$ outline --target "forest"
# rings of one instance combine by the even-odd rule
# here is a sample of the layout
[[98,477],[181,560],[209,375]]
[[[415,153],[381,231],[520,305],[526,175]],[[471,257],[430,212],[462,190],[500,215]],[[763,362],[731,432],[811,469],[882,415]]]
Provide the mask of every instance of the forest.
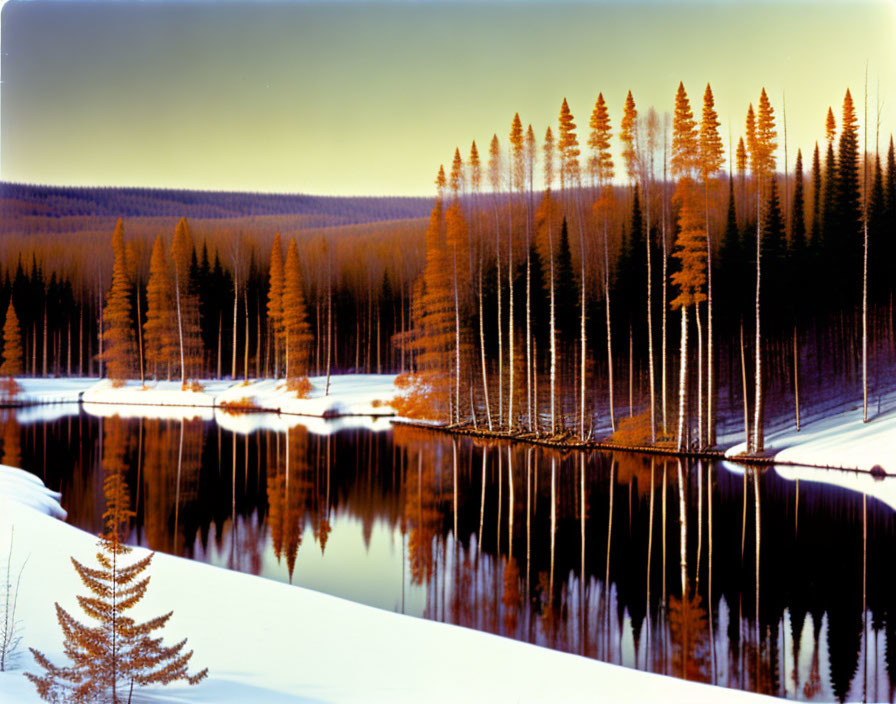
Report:
[[121,189],[50,189],[4,184],[0,266],[0,308],[21,339],[4,351],[5,375],[106,375],[114,379],[179,379],[185,387],[208,378],[282,377],[300,393],[306,376],[352,373],[396,373],[405,395],[394,404],[398,413],[486,431],[581,441],[604,437],[632,446],[667,443],[681,450],[716,446],[720,429],[748,438],[751,452],[761,452],[770,415],[795,424],[834,388],[861,392],[867,421],[894,355],[894,280],[886,270],[896,251],[896,163],[892,135],[881,138],[879,118],[872,123],[847,89],[838,110],[818,117],[824,129],[815,145],[788,145],[784,105],[779,116],[763,88],[726,146],[709,84],[697,109],[679,83],[672,114],[639,108],[629,92],[616,126],[601,94],[581,131],[565,98],[555,124],[541,138],[515,114],[506,138],[456,151],[437,172],[434,203],[410,199],[305,199],[298,197],[191,194]]

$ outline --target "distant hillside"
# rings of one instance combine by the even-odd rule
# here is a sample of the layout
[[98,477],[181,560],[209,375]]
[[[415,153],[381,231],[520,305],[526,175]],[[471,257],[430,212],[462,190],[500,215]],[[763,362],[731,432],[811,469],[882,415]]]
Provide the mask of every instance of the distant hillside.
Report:
[[334,224],[352,224],[425,217],[432,206],[432,199],[417,197],[339,197],[238,192],[195,191],[166,189],[45,186],[0,182],[0,218],[6,221],[26,219],[30,217],[55,218],[78,216],[103,217],[183,217],[208,219],[290,214],[318,216],[318,221]]

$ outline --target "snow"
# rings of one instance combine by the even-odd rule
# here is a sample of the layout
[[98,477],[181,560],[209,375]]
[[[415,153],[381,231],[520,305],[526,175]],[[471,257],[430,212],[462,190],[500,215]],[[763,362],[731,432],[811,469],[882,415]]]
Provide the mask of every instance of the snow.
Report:
[[[766,455],[774,459],[775,463],[869,471],[877,465],[888,473],[896,473],[896,410],[891,410],[871,418],[868,423],[862,423],[862,408],[858,407],[839,411],[825,417],[816,419],[804,424],[798,433],[793,425],[768,433],[765,439]],[[745,443],[739,443],[726,450],[726,457],[735,459],[746,450]]]
[[[17,422],[24,424],[52,421],[78,412],[77,402],[81,401],[86,412],[96,416],[141,417],[159,419],[218,419],[226,429],[247,433],[263,428],[285,429],[301,424],[314,433],[327,434],[346,428],[360,427],[378,431],[390,427],[385,418],[395,415],[390,403],[396,394],[395,375],[374,375],[331,375],[329,394],[324,376],[310,378],[312,389],[306,398],[297,398],[295,392],[288,391],[283,380],[235,382],[227,380],[204,380],[199,382],[201,390],[182,389],[179,381],[148,382],[142,386],[135,380],[116,387],[111,381],[88,378],[70,379],[17,379],[22,389],[15,401]],[[341,419],[336,422],[311,419]]]
[[[591,660],[476,631],[388,612],[305,589],[158,553],[150,569],[152,578],[146,598],[132,611],[138,621],[175,609],[166,631],[167,642],[188,637],[195,668],[209,667],[210,677],[195,688],[178,685],[152,691],[152,702],[277,703],[309,702],[628,702],[641,701],[734,702],[759,700],[758,695],[674,679]],[[69,555],[90,562],[96,550],[96,538],[52,517],[62,509],[38,479],[16,469],[0,466],[0,545],[7,546],[15,525],[14,559],[28,557],[19,595],[18,613],[23,622],[25,646],[40,648],[54,661],[62,663],[62,641],[52,602],[80,615],[75,596],[84,590],[69,561]],[[35,704],[41,700],[19,670],[0,674],[0,691],[4,704]],[[21,659],[25,670],[35,669],[28,654]],[[146,551],[135,548],[132,558],[139,559]]]

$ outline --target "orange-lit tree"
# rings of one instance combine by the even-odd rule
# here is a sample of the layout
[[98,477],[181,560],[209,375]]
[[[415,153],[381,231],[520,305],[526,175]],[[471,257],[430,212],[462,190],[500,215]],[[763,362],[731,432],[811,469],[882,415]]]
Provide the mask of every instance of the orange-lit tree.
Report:
[[176,356],[178,348],[178,341],[173,308],[173,293],[169,271],[170,267],[166,254],[164,242],[161,233],[156,238],[152,251],[146,297],[147,303],[146,321],[144,325],[144,340],[147,362],[152,365],[153,375],[157,379],[163,368],[166,376],[170,381],[172,367],[176,364]]
[[283,343],[283,303],[284,267],[280,231],[274,235],[270,260],[269,273],[269,284],[267,304],[267,312],[274,357],[274,376],[279,377],[279,361]]
[[20,324],[13,304],[11,300],[7,310],[3,331],[3,343],[2,364],[0,364],[0,376],[14,377],[23,373],[23,353]]
[[285,347],[285,374],[288,388],[306,394],[309,389],[307,382],[308,367],[312,337],[306,313],[301,270],[296,241],[291,239],[288,248],[284,271],[284,282],[282,298],[283,310],[283,331]]
[[50,702],[69,702],[89,704],[131,702],[133,688],[153,684],[163,685],[182,680],[194,685],[207,676],[207,668],[195,674],[187,673],[192,651],[184,652],[186,639],[167,647],[156,633],[166,625],[173,611],[140,624],[126,613],[144,598],[151,578],[143,575],[150,565],[154,553],[129,564],[123,564],[123,558],[132,550],[122,542],[130,520],[134,514],[130,507],[128,487],[125,480],[127,439],[125,424],[116,417],[107,423],[104,441],[104,491],[106,499],[105,530],[100,537],[97,559],[100,568],[88,567],[71,557],[72,564],[91,596],[78,596],[79,604],[88,617],[98,622],[95,626],[81,624],[56,602],[57,619],[64,634],[64,652],[72,665],[57,667],[43,653],[32,648],[31,652],[45,673],[38,675],[26,673],[43,699]]
[[131,286],[127,268],[122,221],[119,217],[112,236],[113,259],[112,285],[106,297],[106,303],[103,313],[104,327],[103,336],[104,346],[102,358],[105,363],[108,377],[116,384],[123,384],[133,372],[134,364],[134,354],[133,323],[131,317]]

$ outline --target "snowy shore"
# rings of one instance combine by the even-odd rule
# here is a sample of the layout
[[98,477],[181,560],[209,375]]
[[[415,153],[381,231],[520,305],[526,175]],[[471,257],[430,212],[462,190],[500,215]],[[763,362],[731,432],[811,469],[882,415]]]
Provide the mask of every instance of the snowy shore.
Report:
[[[201,391],[182,390],[179,382],[148,382],[144,388],[136,381],[115,388],[108,380],[86,379],[18,379],[22,390],[15,401],[24,405],[16,410],[16,418],[23,423],[51,420],[73,413],[79,400],[87,412],[99,416],[214,419],[223,427],[238,433],[250,433],[260,429],[284,429],[298,424],[307,426],[310,432],[326,434],[348,427],[364,427],[373,430],[388,430],[394,411],[390,405],[398,392],[394,375],[333,375],[326,394],[326,377],[311,377],[312,390],[306,398],[298,399],[281,381],[267,380],[240,382],[209,380],[201,382]],[[868,423],[863,423],[861,407],[846,401],[828,408],[824,415],[809,416],[798,433],[793,422],[781,418],[767,428],[765,457],[770,463],[869,471],[877,467],[889,474],[896,474],[896,390],[878,399],[877,409]],[[744,442],[733,444],[737,435],[730,433],[722,437],[726,457],[734,460],[746,450]]]
[[[154,702],[260,703],[315,702],[624,702],[673,701],[683,702],[758,701],[758,695],[699,684],[616,666],[467,629],[388,612],[300,588],[157,553],[150,571],[152,579],[146,598],[133,609],[139,620],[174,609],[174,615],[166,628],[166,641],[188,637],[195,667],[209,667],[210,677],[196,687],[176,686],[150,691]],[[0,466],[0,556],[5,558],[14,525],[13,566],[27,558],[17,609],[23,625],[24,645],[39,648],[56,662],[62,662],[62,639],[53,608],[54,601],[81,617],[75,598],[83,589],[69,561],[70,555],[91,562],[97,539],[53,517],[63,515],[54,495],[38,479],[22,471]],[[25,650],[16,670],[0,674],[0,699],[7,704],[32,704],[41,701],[22,672],[35,670],[31,657]],[[139,558],[145,551],[136,548],[133,557]]]

